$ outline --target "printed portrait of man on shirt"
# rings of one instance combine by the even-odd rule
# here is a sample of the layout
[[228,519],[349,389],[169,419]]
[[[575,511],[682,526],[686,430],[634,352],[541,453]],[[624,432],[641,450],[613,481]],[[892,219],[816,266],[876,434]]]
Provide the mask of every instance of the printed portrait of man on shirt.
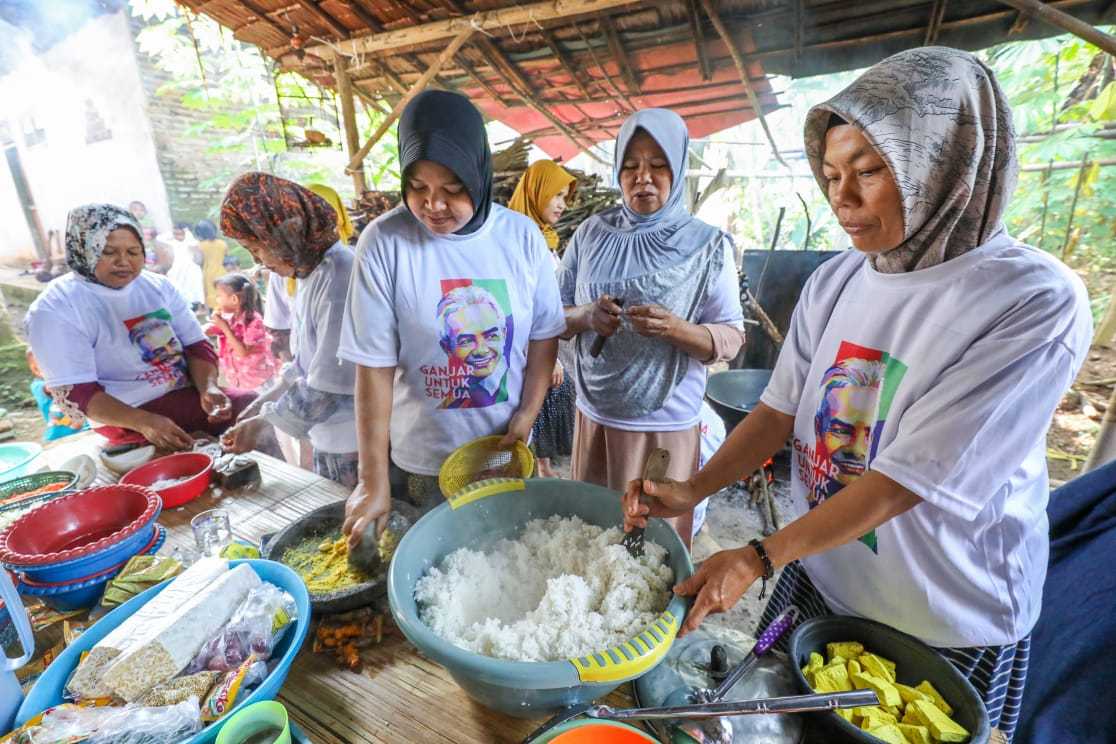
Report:
[[437,314],[442,326],[440,345],[449,358],[450,378],[449,391],[439,406],[444,409],[481,408],[508,401],[508,357],[512,342],[513,328],[511,313],[507,310],[506,291],[503,280],[479,280],[468,282],[448,280],[442,283],[443,295],[437,306]]
[[186,384],[186,365],[182,344],[173,330],[170,313],[163,308],[126,321],[130,341],[140,354],[142,361],[152,367],[141,377],[151,384],[157,386],[171,384],[179,386]]

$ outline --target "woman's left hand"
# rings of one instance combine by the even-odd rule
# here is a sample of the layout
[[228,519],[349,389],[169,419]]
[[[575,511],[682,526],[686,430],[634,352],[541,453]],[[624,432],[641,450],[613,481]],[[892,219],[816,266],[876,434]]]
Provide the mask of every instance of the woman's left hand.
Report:
[[261,416],[242,420],[222,434],[221,443],[226,451],[237,454],[245,453],[254,449],[266,422]]
[[556,362],[552,375],[551,382],[551,388],[556,388],[561,386],[564,380],[564,368],[560,362]]
[[233,413],[231,401],[223,391],[216,387],[212,387],[200,393],[200,402],[203,410],[211,422],[220,422],[230,420]]
[[653,304],[631,306],[626,312],[634,331],[645,337],[672,337],[682,320],[662,306]]
[[527,444],[534,423],[534,419],[528,417],[521,413],[516,413],[512,418],[509,424],[507,432],[500,443],[500,447],[512,447],[518,440]]
[[702,563],[694,575],[674,587],[674,593],[681,596],[692,596],[696,597],[678,634],[681,637],[698,628],[708,614],[726,612],[738,602],[746,591],[762,574],[762,566],[753,548],[746,546],[741,548],[721,551],[713,555]]

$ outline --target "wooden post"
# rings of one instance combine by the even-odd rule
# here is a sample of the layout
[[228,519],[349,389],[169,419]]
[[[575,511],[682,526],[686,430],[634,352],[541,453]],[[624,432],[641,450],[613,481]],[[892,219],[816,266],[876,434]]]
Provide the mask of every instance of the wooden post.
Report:
[[[346,151],[352,158],[359,146],[359,132],[356,120],[354,96],[354,91],[348,71],[348,61],[346,57],[338,55],[334,60],[334,69],[338,95],[341,100],[341,110],[346,147]],[[358,200],[366,189],[366,184],[363,163],[358,166],[349,170],[352,176],[355,191]]]
[[383,136],[397,120],[408,103],[417,95],[424,90],[445,63],[454,57],[467,40],[471,37],[474,31],[473,27],[468,27],[457,35],[449,45],[442,51],[434,62],[404,96],[368,140],[352,157],[348,166],[347,170],[351,172],[362,167],[363,161],[372,148]]
[[780,164],[789,169],[789,165],[783,160],[763,112],[761,104],[751,83],[749,74],[743,58],[727,28],[722,21],[711,0],[700,0],[706,13],[710,17],[715,29],[724,42],[737,69],[751,105],[752,109],[759,121],[772,150],[774,157]]
[[1098,47],[1109,54],[1116,55],[1116,38],[1063,11],[1048,5],[1040,0],[1000,0],[1000,2],[1020,10],[1032,13],[1033,17],[1072,34]]
[[1109,399],[1108,406],[1102,419],[1101,427],[1089,456],[1085,464],[1083,472],[1088,472],[1116,458],[1116,387]]

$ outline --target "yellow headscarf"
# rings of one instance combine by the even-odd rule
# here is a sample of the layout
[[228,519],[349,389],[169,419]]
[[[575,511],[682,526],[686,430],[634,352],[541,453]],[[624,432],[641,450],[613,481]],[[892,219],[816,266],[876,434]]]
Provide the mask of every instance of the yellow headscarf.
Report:
[[336,191],[326,185],[318,184],[309,184],[306,188],[325,199],[334,209],[338,215],[337,228],[341,243],[347,245],[355,231],[354,227],[340,197]]
[[[307,184],[306,188],[326,200],[337,214],[337,229],[340,241],[343,245],[348,246],[350,239],[354,233],[355,229],[345,208],[342,200],[338,193],[330,187],[323,184]],[[286,282],[286,289],[289,296],[293,297],[296,293],[297,284],[295,278],[288,278]]]
[[560,238],[553,227],[544,221],[542,214],[550,200],[576,182],[576,178],[552,160],[542,160],[534,163],[524,172],[509,202],[508,207],[529,217],[539,226],[550,249],[556,251]]

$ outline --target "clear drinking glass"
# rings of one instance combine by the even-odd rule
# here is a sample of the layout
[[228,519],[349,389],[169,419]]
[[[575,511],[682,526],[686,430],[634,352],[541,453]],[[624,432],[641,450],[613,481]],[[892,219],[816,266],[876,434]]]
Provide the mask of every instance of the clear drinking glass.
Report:
[[232,541],[232,535],[229,517],[227,511],[220,509],[211,509],[196,515],[191,521],[197,547],[202,555],[216,557]]

